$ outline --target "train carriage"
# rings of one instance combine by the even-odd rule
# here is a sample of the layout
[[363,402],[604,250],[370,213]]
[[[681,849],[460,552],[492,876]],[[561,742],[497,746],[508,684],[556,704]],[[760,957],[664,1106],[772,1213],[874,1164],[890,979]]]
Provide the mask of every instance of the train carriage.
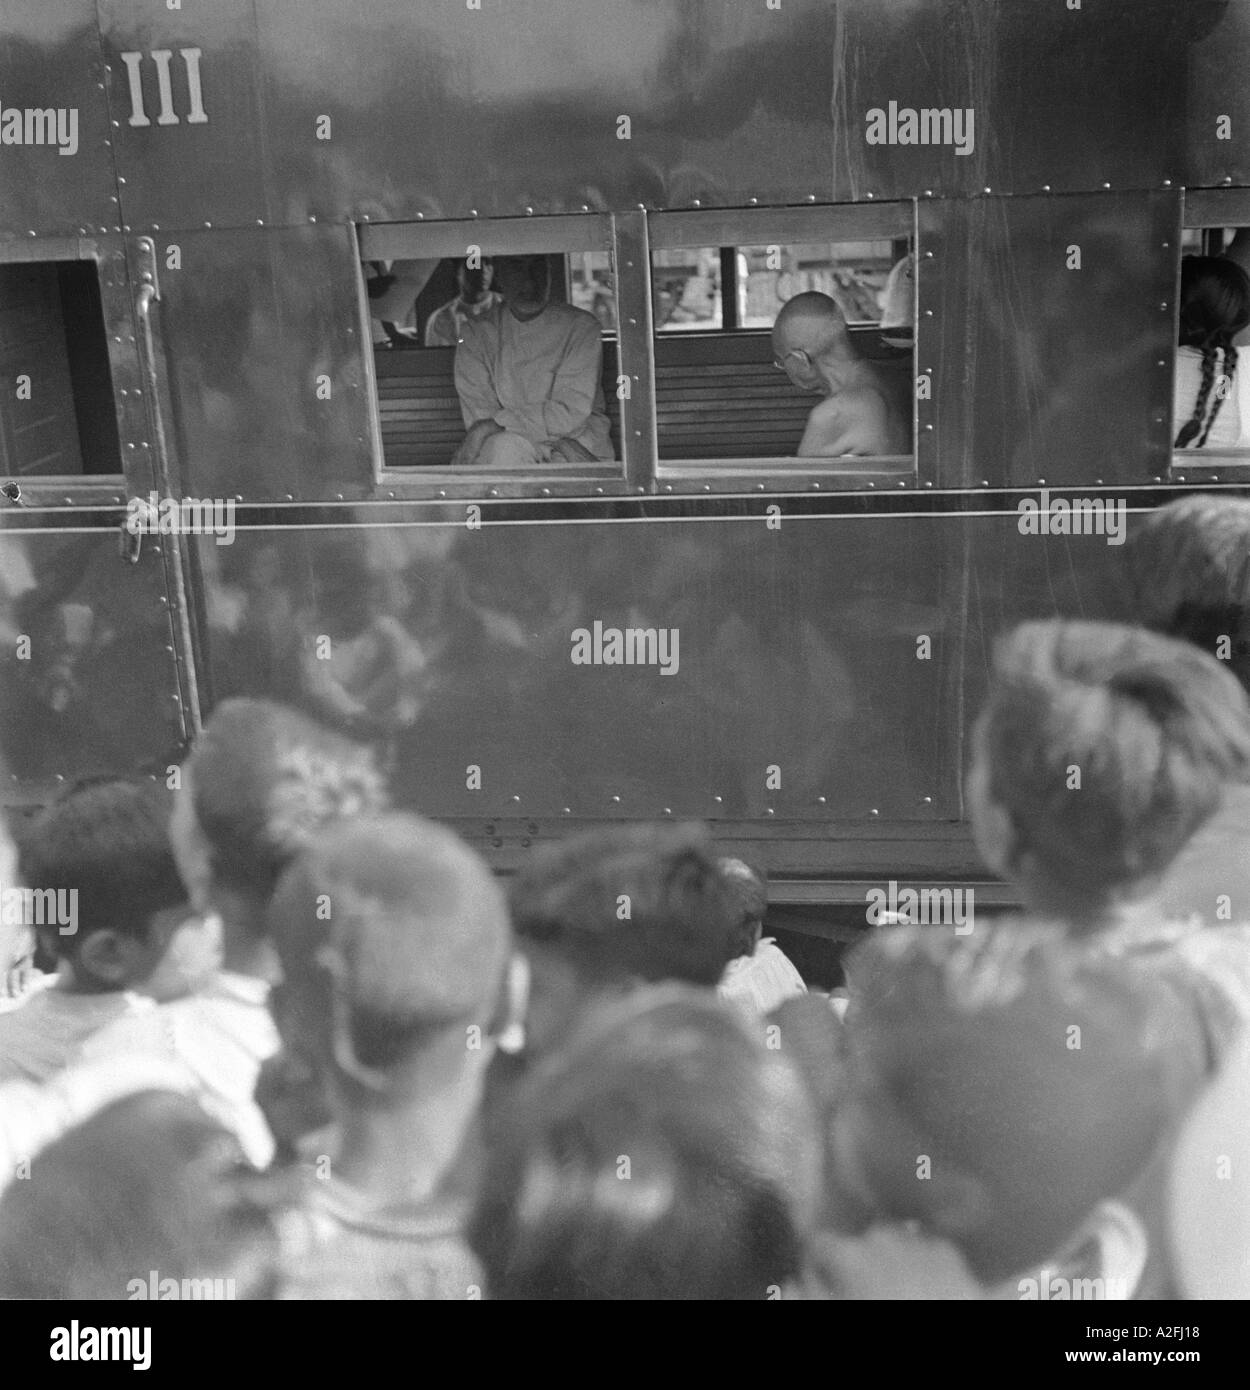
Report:
[[[1187,249],[1226,250],[1250,224],[1250,0],[534,0],[530,3],[300,0],[9,0],[0,27],[0,663],[8,803],[39,803],[64,779],[139,766],[163,777],[217,701],[233,693],[275,696],[379,741],[401,800],[453,825],[505,872],[536,842],[600,821],[707,818],[724,844],[767,866],[780,905],[859,904],[881,882],[975,886],[986,902],[1009,898],[980,868],[962,809],[966,747],[995,635],[1025,616],[1117,616],[1120,530],[1185,489],[1250,492],[1250,448],[1173,448],[1179,259]],[[614,460],[487,472],[458,467],[454,348],[423,346],[420,329],[458,261],[521,253],[547,256],[558,296],[598,314]],[[914,428],[910,454],[848,460],[795,457],[808,403],[773,367],[768,321],[791,292],[816,286],[840,299],[863,352],[904,385]],[[892,336],[875,315],[890,268],[913,265],[908,322]],[[370,280],[402,283],[409,268],[416,328],[379,318]],[[198,526],[160,525],[161,504],[198,504]]]

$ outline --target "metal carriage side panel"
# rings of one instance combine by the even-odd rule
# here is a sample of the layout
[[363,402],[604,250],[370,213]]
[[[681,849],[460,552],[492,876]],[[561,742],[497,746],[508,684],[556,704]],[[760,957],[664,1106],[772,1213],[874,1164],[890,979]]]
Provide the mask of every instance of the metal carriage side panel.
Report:
[[275,199],[285,220],[366,215],[375,220],[506,215],[718,203],[724,205],[828,199],[835,10],[824,0],[787,0],[779,9],[706,0],[545,0],[541,5],[415,6],[408,0],[264,0],[256,7],[266,86],[268,170]]
[[252,0],[215,0],[211,5],[188,3],[172,12],[162,0],[100,0],[100,29],[107,69],[125,225],[137,231],[205,226],[251,226],[274,219],[268,186],[266,119]]
[[357,302],[358,269],[349,228],[326,226],[159,234],[154,238],[161,279],[162,322],[184,490],[201,497],[239,497],[247,501],[364,496],[372,489],[369,406]]
[[0,534],[0,762],[6,764],[14,784],[5,794],[20,793],[22,783],[37,786],[89,775],[152,772],[164,777],[167,766],[177,761],[184,746],[176,659],[159,537],[145,538],[135,564],[120,558],[116,510],[107,512],[6,512]]
[[1179,194],[1159,192],[921,201],[918,206],[923,256],[920,271],[921,333],[918,372],[933,372],[933,404],[923,411],[922,431],[934,426],[938,486],[955,487],[1148,483],[1165,475],[1169,461],[1176,269],[1180,220]]
[[214,692],[270,695],[385,738],[392,751],[394,784],[400,799],[435,816],[640,819],[690,816],[746,822],[855,822],[867,826],[957,819],[954,699],[960,642],[943,606],[952,602],[939,535],[928,518],[789,516],[775,528],[764,515],[733,516],[725,503],[684,517],[669,507],[657,518],[466,523],[464,510],[388,506],[316,512],[324,521],[240,529],[231,547],[200,541]]
[[1250,182],[1250,0],[1232,0],[1218,25],[1192,45],[1188,52],[1189,65],[1185,184],[1194,187],[1231,185],[1244,186]]
[[[1087,0],[1079,8],[1034,0],[914,0],[843,0],[835,103],[837,199],[895,198],[929,190],[939,196],[1001,193],[1159,187],[1184,178],[1187,51],[1191,45],[1224,32],[1229,0]],[[892,101],[898,110],[972,110],[974,143],[964,156],[951,144],[867,143],[869,111],[888,111]],[[902,140],[911,136],[896,120],[891,131]]]
[[[0,237],[97,235],[112,231],[120,225],[109,115],[94,0],[6,0],[0,25]],[[47,112],[54,117],[57,143],[48,143]],[[43,143],[26,143],[30,137]]]

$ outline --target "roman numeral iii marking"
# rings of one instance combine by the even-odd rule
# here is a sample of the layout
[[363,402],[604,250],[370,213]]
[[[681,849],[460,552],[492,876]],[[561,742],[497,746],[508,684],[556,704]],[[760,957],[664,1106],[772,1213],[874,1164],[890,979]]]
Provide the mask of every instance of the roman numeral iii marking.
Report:
[[[179,124],[180,120],[174,109],[170,63],[174,50],[152,50],[149,55],[156,69],[160,109],[155,123],[160,126]],[[128,124],[132,127],[146,127],[153,124],[145,111],[141,72],[141,66],[145,55],[141,52],[122,52],[120,56],[127,70],[131,108]],[[188,124],[208,123],[208,118],[203,106],[200,70],[201,48],[177,49],[185,66],[190,110],[185,119]]]

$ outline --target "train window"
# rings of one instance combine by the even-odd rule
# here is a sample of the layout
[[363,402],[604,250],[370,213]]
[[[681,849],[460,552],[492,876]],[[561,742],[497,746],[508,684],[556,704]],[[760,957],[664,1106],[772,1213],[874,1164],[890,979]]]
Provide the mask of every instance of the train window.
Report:
[[655,215],[653,219],[651,267],[658,451],[660,462],[733,465],[738,460],[765,461],[774,473],[786,459],[799,471],[912,472],[914,375],[912,346],[915,305],[914,235],[910,205],[871,207]]
[[1250,225],[1214,225],[1208,219],[1222,210],[1212,205],[1204,211],[1201,200],[1183,232],[1177,303],[1172,428],[1174,467],[1189,470],[1206,465],[1250,469]]
[[65,260],[0,263],[0,380],[16,385],[0,394],[0,476],[10,479],[120,475],[123,471],[98,272],[95,261]]
[[590,217],[360,228],[362,283],[373,343],[381,454],[385,469],[462,475],[548,478],[621,476],[616,293],[609,218]]

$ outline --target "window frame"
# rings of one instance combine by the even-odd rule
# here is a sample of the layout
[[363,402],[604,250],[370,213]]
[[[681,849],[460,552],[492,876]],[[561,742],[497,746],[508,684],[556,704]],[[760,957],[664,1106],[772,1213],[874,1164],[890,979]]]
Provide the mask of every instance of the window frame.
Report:
[[[1179,326],[1181,239],[1178,235],[1172,318],[1173,327],[1169,377],[1168,450],[1168,481],[1180,483],[1250,483],[1250,445],[1234,449],[1177,449],[1171,446],[1178,430],[1174,412]],[[1213,227],[1250,227],[1250,189],[1185,189],[1179,230],[1202,229]],[[1250,370],[1250,349],[1249,345],[1239,350],[1244,360],[1242,370]]]
[[[484,256],[535,253],[607,252],[612,268],[617,325],[618,375],[628,374],[634,384],[629,399],[620,401],[621,459],[603,464],[547,464],[531,472],[423,466],[408,468],[387,466],[383,450],[375,355],[371,345],[364,353],[375,495],[401,499],[592,498],[634,495],[651,491],[654,430],[649,427],[652,382],[650,344],[642,344],[642,329],[650,330],[649,308],[644,323],[637,304],[638,288],[624,270],[637,268],[641,214],[598,213],[386,223],[367,221],[353,224],[356,261],[463,257],[467,245],[479,245]],[[357,276],[358,326],[362,344],[372,345],[372,329],[363,274]]]
[[[19,506],[26,511],[60,510],[78,508],[113,510],[130,496],[146,493],[151,484],[148,439],[138,439],[122,399],[132,394],[136,405],[142,403],[144,374],[139,364],[127,253],[128,242],[120,237],[65,236],[33,239],[27,242],[12,242],[0,249],[0,263],[7,265],[89,262],[95,267],[103,315],[100,327],[109,362],[111,403],[118,419],[119,469],[113,474],[47,474],[25,477],[3,475],[20,487],[21,502],[0,501],[0,509],[7,511]],[[164,389],[164,380],[158,380],[158,397]],[[138,432],[146,437],[151,431],[142,427]],[[164,373],[158,355],[158,377]],[[124,323],[125,333],[116,331]]]
[[[909,240],[915,259],[912,365],[914,378],[922,349],[921,272],[922,259],[916,200],[881,202],[656,212],[648,215],[649,250],[759,245]],[[931,462],[919,447],[921,437],[915,388],[911,391],[913,444],[911,455],[856,459],[798,459],[794,456],[765,456],[725,460],[692,460],[657,457],[656,480],[658,492],[780,492],[863,490],[919,486],[932,474]],[[652,266],[648,255],[648,302]],[[708,333],[711,337],[731,331],[721,328]]]

